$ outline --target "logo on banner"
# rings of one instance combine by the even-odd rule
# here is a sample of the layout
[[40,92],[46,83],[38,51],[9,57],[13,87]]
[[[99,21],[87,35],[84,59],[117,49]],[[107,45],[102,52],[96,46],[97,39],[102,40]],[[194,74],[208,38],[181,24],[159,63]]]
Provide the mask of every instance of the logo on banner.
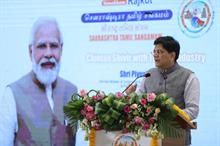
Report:
[[102,5],[125,5],[127,2],[127,0],[102,0]]
[[113,142],[113,146],[138,146],[136,139],[130,135],[125,134],[121,134],[115,138]]
[[152,4],[152,0],[102,0],[102,5],[105,6],[120,5],[130,5],[139,6],[143,5]]
[[185,34],[190,37],[199,37],[208,32],[211,27],[212,23],[213,23],[214,13],[212,9],[211,4],[208,0],[186,0],[181,6],[181,8],[178,17],[179,24],[181,31]]

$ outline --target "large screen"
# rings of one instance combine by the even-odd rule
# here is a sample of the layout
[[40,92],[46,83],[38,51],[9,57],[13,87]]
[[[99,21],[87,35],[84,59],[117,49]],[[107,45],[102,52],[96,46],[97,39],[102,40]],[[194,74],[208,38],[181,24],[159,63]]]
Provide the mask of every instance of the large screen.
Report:
[[[28,45],[30,37],[30,30],[33,23],[39,16],[52,16],[56,18],[60,24],[64,40],[61,69],[60,76],[68,80],[77,85],[79,90],[83,89],[88,90],[92,89],[103,90],[105,93],[123,91],[130,82],[150,68],[154,66],[153,58],[151,53],[154,47],[153,42],[157,37],[165,35],[170,35],[180,42],[181,48],[179,64],[193,70],[199,78],[201,86],[201,90],[200,111],[199,116],[196,120],[198,124],[198,130],[192,130],[192,140],[193,146],[220,146],[220,139],[219,114],[220,110],[220,47],[220,0],[180,0],[176,1],[166,0],[83,0],[79,1],[67,0],[40,0],[36,1],[24,0],[15,1],[11,0],[0,0],[0,48],[1,52],[0,63],[1,68],[0,75],[0,93],[2,94],[6,85],[18,79],[25,74],[30,71],[32,66],[28,52]],[[79,128],[77,139],[77,145],[81,145],[86,146],[88,143],[84,141],[84,133]],[[141,79],[136,80],[139,85]]]

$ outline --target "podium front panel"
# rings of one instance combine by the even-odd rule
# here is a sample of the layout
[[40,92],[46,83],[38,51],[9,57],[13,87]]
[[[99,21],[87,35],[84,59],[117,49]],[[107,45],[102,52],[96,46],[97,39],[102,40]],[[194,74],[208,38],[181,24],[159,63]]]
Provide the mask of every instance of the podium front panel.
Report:
[[185,131],[183,134],[183,137],[179,138],[166,138],[162,140],[162,146],[185,146]]
[[[122,133],[121,131],[111,132],[106,132],[103,130],[98,130],[100,131],[96,131],[95,146],[150,146],[151,144],[151,138],[149,137],[142,136],[139,140],[135,139],[135,138],[134,134],[130,133]],[[160,139],[157,140],[158,146],[162,146],[162,140]]]

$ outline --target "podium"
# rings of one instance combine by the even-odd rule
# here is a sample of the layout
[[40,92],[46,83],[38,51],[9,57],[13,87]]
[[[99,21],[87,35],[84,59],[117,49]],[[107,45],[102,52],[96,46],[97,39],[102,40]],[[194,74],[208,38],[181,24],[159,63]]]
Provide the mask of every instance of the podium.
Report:
[[[128,96],[120,92],[105,94],[103,91],[91,90],[88,92],[83,91],[80,95],[75,93],[72,98],[64,108],[65,115],[71,120],[71,124],[74,125],[79,119],[82,128],[86,131],[86,136],[89,140],[90,146],[185,146],[185,140],[188,139],[190,129],[196,129],[196,123],[192,123],[188,115],[176,105],[174,103],[172,99],[168,94],[164,93],[157,95],[154,93],[146,93],[138,94],[134,92]],[[182,132],[186,130],[186,133]]]
[[[119,131],[111,132],[106,132],[103,130],[99,130],[101,131],[96,131],[96,141],[94,146],[136,146],[151,146],[151,139],[152,138],[143,136],[138,140],[136,140],[133,134],[129,133],[127,133],[123,134],[123,133]],[[184,130],[181,138],[170,138],[158,139],[157,142],[157,146],[185,146],[185,139],[186,133],[184,132],[185,130],[196,129],[197,127],[197,123],[195,122],[191,122],[186,120],[182,115],[178,114],[178,115],[176,118],[176,120],[180,127]]]
[[[185,143],[185,138],[187,133],[184,130],[183,135],[181,138],[164,138],[162,141],[162,146],[183,146],[187,145]],[[197,124],[196,122],[192,122],[188,121],[180,114],[178,114],[176,118],[176,120],[181,128],[185,130],[196,129],[197,129]]]
[[162,139],[162,146],[186,146],[185,143],[185,133],[184,133],[182,138],[166,138]]

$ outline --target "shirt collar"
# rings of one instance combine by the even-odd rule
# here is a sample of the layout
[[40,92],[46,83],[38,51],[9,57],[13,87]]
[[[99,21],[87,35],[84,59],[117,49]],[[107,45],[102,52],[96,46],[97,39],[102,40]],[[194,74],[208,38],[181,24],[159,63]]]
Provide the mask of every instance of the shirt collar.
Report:
[[174,71],[178,68],[180,67],[178,63],[176,62],[174,65],[167,69],[160,69],[158,68],[159,71],[163,74],[169,74]]

